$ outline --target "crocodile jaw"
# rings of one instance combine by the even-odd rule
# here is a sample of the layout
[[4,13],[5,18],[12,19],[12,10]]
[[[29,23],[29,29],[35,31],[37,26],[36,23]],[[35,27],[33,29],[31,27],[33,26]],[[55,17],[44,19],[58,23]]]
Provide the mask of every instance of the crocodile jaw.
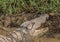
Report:
[[45,34],[47,31],[48,33],[49,28],[48,30],[48,27],[44,28],[42,28],[38,30],[34,30],[36,31],[30,35],[34,36],[32,37],[39,36],[37,35],[41,36]]

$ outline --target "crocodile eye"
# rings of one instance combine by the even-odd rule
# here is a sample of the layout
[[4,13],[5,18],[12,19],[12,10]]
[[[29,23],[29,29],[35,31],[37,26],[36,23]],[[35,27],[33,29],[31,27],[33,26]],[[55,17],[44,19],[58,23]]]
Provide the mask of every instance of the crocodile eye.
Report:
[[28,29],[32,29],[35,23],[36,22],[31,22],[27,27]]
[[32,22],[33,26],[35,23],[36,22]]

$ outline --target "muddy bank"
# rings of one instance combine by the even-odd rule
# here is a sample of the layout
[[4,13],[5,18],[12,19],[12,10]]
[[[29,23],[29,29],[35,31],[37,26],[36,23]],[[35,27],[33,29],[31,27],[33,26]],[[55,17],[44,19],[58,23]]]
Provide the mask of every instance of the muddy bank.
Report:
[[54,15],[56,16],[50,16],[50,17],[46,23],[45,22],[45,26],[49,28],[49,31],[47,37],[53,37],[54,39],[54,35],[59,34],[60,34],[60,16]]

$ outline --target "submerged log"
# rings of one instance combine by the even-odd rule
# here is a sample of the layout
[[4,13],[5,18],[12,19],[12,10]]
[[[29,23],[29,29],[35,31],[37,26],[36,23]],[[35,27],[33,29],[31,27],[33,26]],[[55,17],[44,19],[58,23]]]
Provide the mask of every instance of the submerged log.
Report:
[[4,36],[0,35],[0,42],[34,42],[33,38],[34,40],[34,36],[35,37],[39,35],[40,36],[44,35],[49,29],[47,28],[42,28],[38,30],[35,30],[40,27],[42,23],[45,23],[46,19],[50,16],[46,14],[44,14],[39,17],[29,21],[22,23],[21,27],[19,28],[18,28],[12,32],[11,32],[6,36]]

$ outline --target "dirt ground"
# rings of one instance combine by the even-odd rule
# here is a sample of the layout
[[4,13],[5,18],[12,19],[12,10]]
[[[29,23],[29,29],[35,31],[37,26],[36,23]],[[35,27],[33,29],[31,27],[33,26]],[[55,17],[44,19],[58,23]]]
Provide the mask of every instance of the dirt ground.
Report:
[[35,39],[35,42],[60,42],[60,39],[56,38],[58,37],[54,38],[49,38],[43,37],[39,39]]
[[50,16],[49,20],[45,23],[45,26],[49,27],[49,31],[46,37],[43,37],[39,40],[42,42],[60,42],[60,16],[54,15],[56,16]]
[[56,38],[41,38],[41,40],[40,38],[41,42],[60,42],[60,40]]

